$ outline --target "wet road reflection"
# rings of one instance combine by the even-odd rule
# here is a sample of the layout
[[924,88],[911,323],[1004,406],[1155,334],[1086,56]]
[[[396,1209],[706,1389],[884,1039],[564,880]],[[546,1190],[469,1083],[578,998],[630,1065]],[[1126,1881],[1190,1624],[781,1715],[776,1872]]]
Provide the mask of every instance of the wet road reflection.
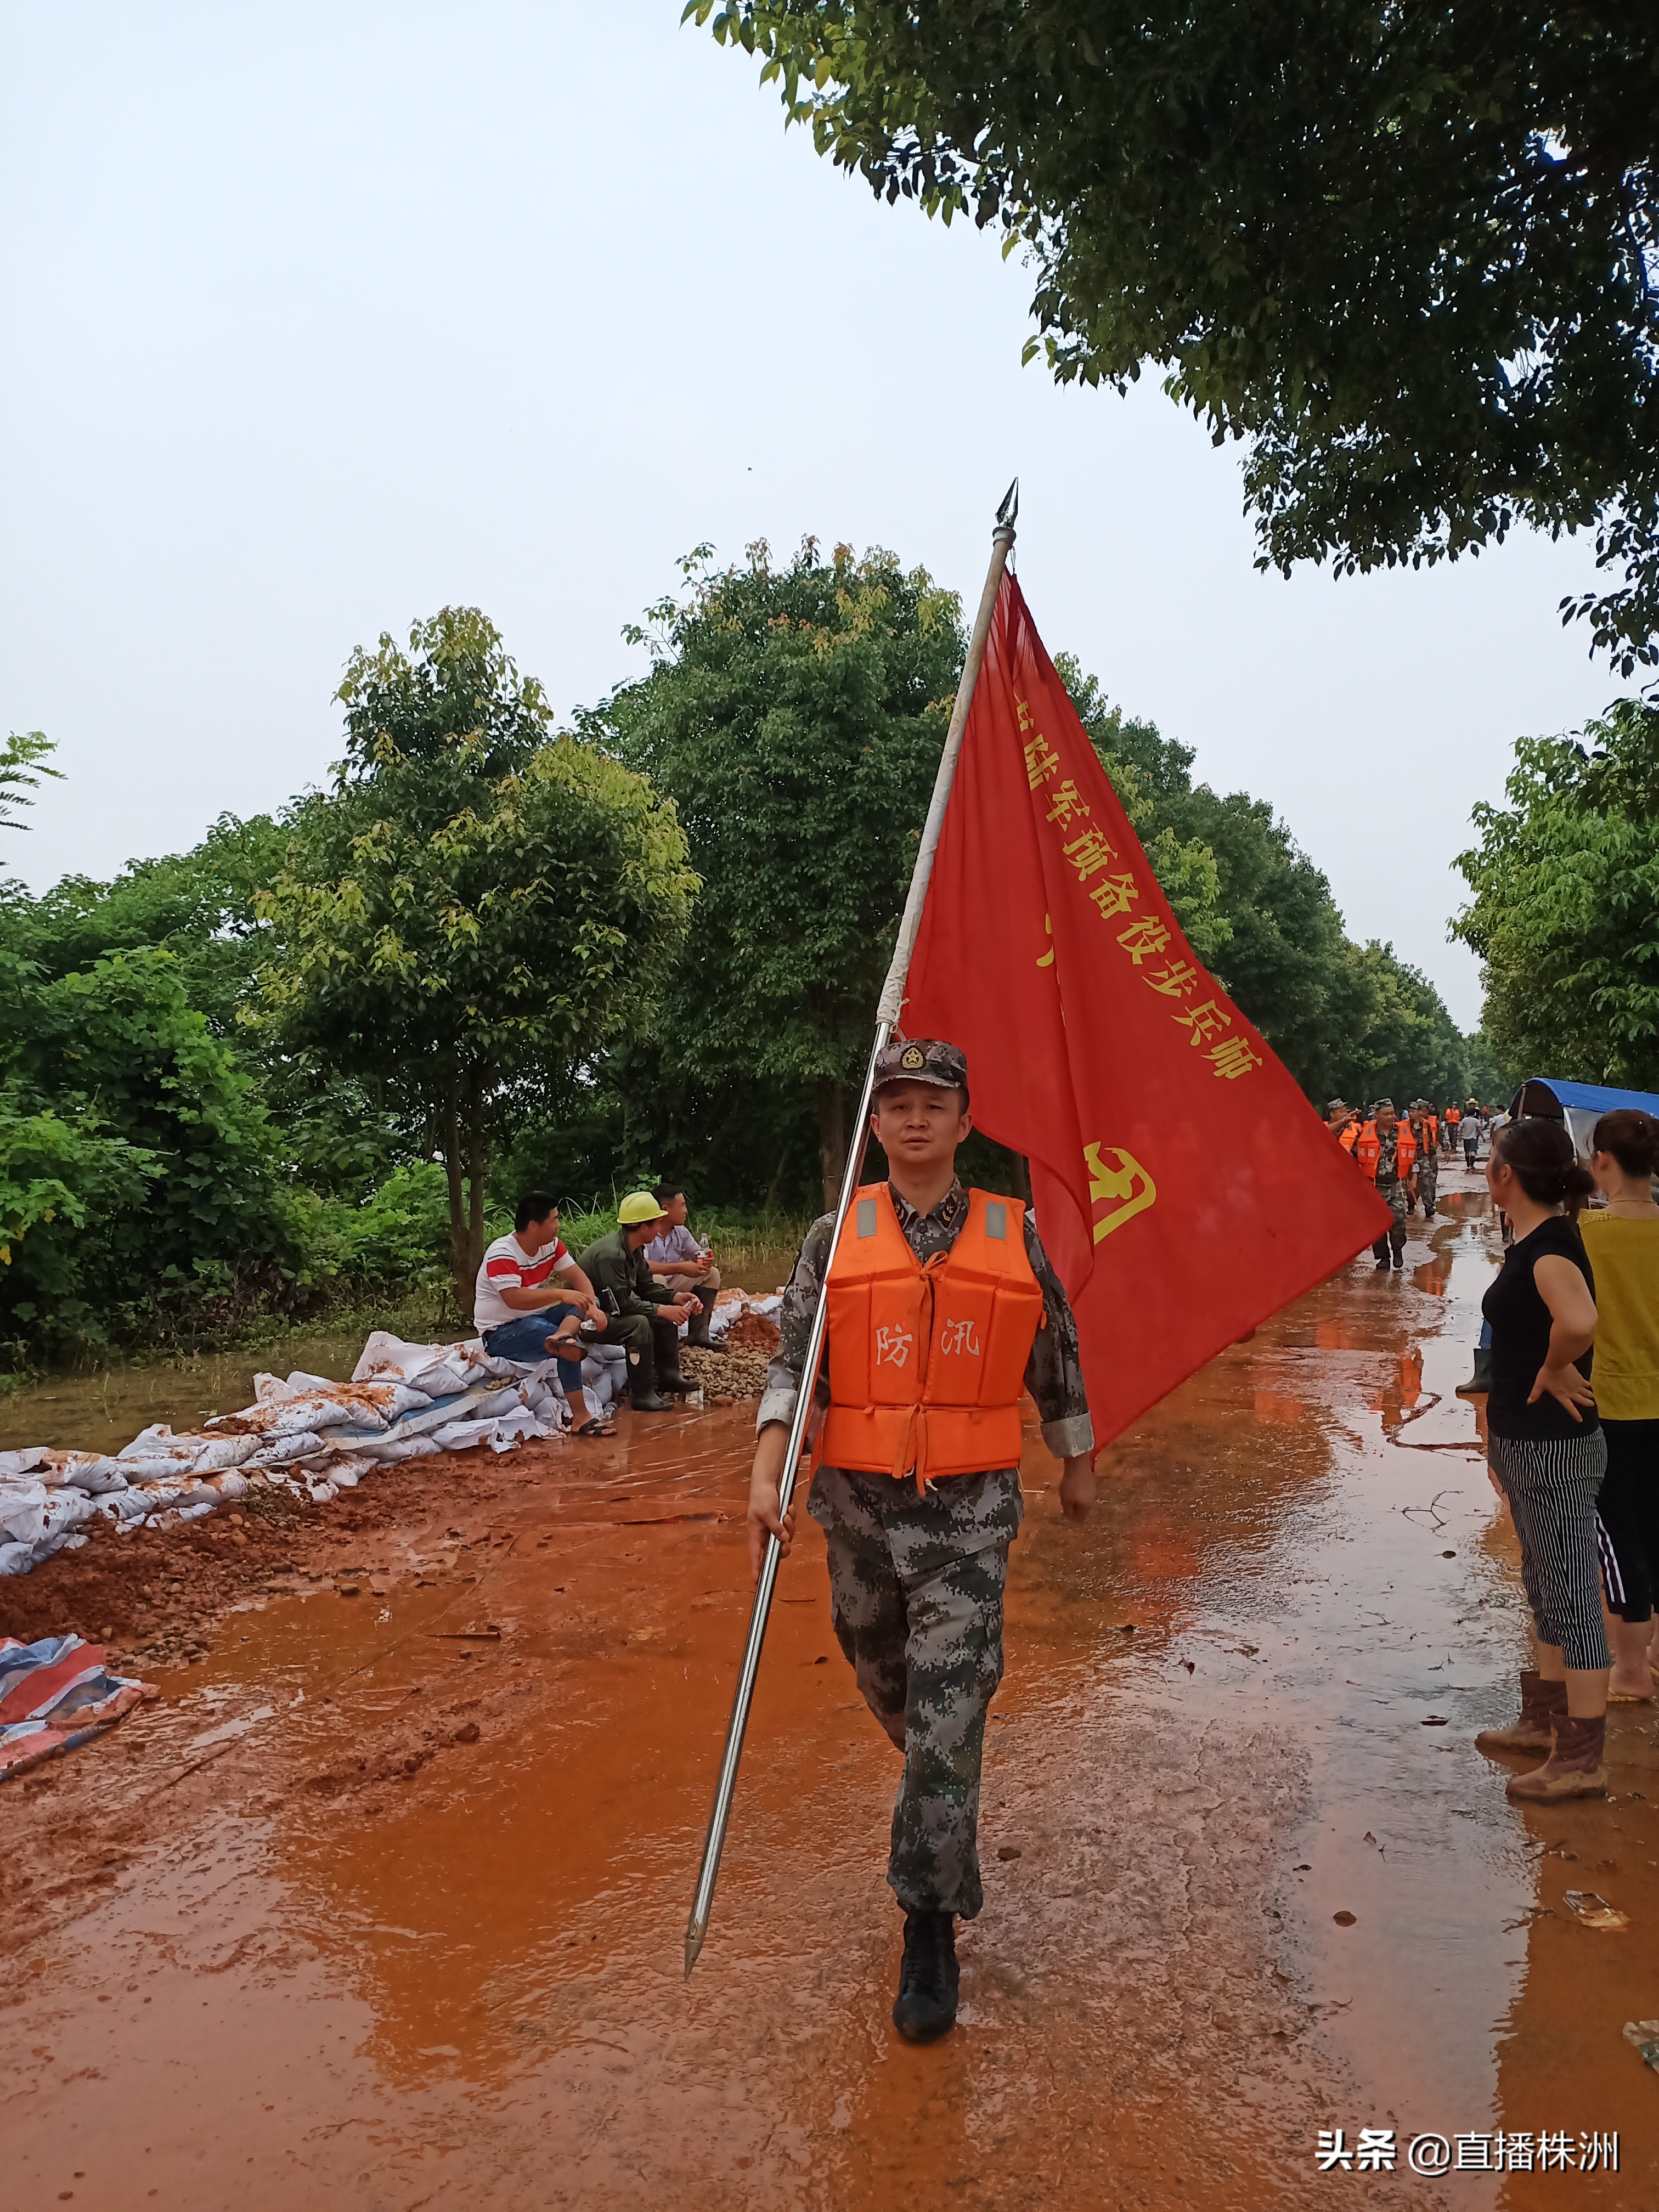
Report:
[[[983,1838],[988,1908],[964,1936],[962,2027],[943,2046],[910,2051],[888,2026],[900,1923],[881,1877],[894,1768],[833,1643],[820,1541],[811,1529],[781,1584],[709,1948],[688,1988],[680,1942],[747,1603],[740,1577],[744,1409],[660,1421],[597,1459],[562,1456],[486,1528],[458,1511],[444,1563],[363,1604],[323,1595],[251,1613],[157,1717],[135,1790],[153,1791],[228,1728],[219,1763],[179,1786],[169,1841],[139,1856],[104,1902],[21,1968],[0,2024],[17,2212],[76,2195],[110,2207],[349,2203],[715,2207],[1315,2205],[1364,2188],[1390,2204],[1659,2203],[1651,2117],[1659,2085],[1620,2037],[1624,2019],[1658,2014],[1659,1793],[1650,1713],[1623,1711],[1611,1731],[1616,1804],[1518,1813],[1471,1737],[1509,1706],[1522,1644],[1514,1548],[1485,1477],[1475,1409],[1458,1398],[1497,1245],[1473,1185],[1413,1240],[1405,1278],[1351,1268],[1198,1376],[1112,1449],[1101,1508],[1081,1532],[1060,1522],[1047,1456],[1033,1439],[1009,1599],[1008,1677],[989,1729]],[[1620,2130],[1620,2176],[1317,2176],[1317,2129]],[[1601,1890],[1631,1917],[1624,1936],[1586,1930],[1560,1901],[1572,1887]]]

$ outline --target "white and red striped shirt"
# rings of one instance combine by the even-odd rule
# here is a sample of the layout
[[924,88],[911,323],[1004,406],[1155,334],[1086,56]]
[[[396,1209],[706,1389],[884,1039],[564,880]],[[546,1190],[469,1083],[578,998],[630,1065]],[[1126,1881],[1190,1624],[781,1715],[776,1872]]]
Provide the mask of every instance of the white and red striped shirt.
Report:
[[541,1289],[555,1272],[571,1264],[571,1254],[560,1238],[529,1255],[515,1233],[509,1233],[489,1244],[479,1269],[475,1285],[474,1325],[479,1331],[499,1327],[520,1317],[522,1310],[509,1307],[500,1294],[507,1288]]

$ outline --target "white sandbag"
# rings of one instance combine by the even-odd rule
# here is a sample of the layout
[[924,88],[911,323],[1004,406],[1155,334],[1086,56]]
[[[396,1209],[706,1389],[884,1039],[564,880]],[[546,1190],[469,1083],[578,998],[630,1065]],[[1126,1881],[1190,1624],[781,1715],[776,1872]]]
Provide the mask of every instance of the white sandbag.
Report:
[[433,1441],[441,1451],[460,1451],[475,1448],[487,1437],[493,1437],[497,1426],[496,1419],[489,1419],[452,1421],[447,1425],[433,1432]]
[[118,1527],[135,1527],[149,1517],[151,1510],[150,1502],[140,1490],[125,1487],[100,1494],[94,1499],[94,1510],[111,1521]]
[[375,1465],[395,1464],[410,1459],[435,1455],[441,1448],[428,1436],[421,1435],[398,1439],[374,1440],[356,1448],[350,1455],[352,1462]]
[[94,1515],[92,1499],[71,1486],[51,1491],[45,1484],[25,1480],[0,1488],[0,1540],[30,1546],[37,1560],[50,1555],[70,1532]]
[[130,1476],[118,1460],[99,1453],[68,1452],[48,1455],[57,1464],[64,1481],[94,1497],[126,1490]]
[[198,1475],[238,1468],[253,1457],[261,1446],[257,1437],[239,1436],[219,1437],[204,1437],[193,1464]]
[[176,1440],[170,1423],[156,1423],[148,1426],[120,1449],[116,1456],[124,1462],[129,1460],[168,1456]]
[[246,1494],[250,1486],[246,1476],[232,1468],[214,1473],[203,1479],[203,1486],[215,1493],[222,1501],[228,1502]]
[[154,1454],[121,1460],[122,1471],[130,1484],[184,1483],[193,1473],[193,1458],[189,1453]]
[[313,1456],[325,1449],[321,1437],[315,1431],[303,1431],[262,1444],[242,1465],[244,1472],[272,1469]]
[[[521,1406],[516,1413],[499,1419],[492,1425],[493,1431],[489,1440],[493,1449],[499,1453],[511,1449],[525,1436],[539,1436],[550,1432],[544,1420],[528,1407]],[[565,1419],[569,1419],[568,1408],[565,1407]]]
[[29,1542],[0,1541],[0,1577],[21,1576],[30,1571],[35,1563],[33,1547]]
[[38,1446],[0,1451],[0,1482],[27,1475],[40,1466],[47,1455],[47,1447]]

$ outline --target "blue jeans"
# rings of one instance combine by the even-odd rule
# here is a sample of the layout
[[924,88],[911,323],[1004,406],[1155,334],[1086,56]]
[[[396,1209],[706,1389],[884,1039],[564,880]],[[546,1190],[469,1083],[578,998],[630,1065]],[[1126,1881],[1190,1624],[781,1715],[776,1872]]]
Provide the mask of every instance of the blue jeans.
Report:
[[[546,1341],[565,1317],[581,1313],[584,1309],[574,1304],[562,1304],[515,1316],[514,1320],[483,1333],[483,1343],[488,1353],[519,1363],[533,1364],[547,1359]],[[558,1358],[556,1363],[558,1376],[567,1395],[581,1386],[581,1359]]]

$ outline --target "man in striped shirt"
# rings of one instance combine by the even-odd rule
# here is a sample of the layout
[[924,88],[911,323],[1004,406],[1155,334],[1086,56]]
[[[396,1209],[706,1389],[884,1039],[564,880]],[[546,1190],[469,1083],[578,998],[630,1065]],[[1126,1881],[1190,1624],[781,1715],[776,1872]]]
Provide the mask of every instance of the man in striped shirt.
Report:
[[475,1282],[474,1322],[488,1352],[515,1362],[534,1364],[554,1354],[578,1436],[598,1436],[614,1432],[603,1422],[590,1417],[581,1384],[581,1361],[586,1349],[577,1333],[583,1321],[602,1328],[605,1316],[589,1279],[561,1239],[556,1204],[549,1193],[538,1191],[526,1194],[518,1203],[514,1232],[495,1240],[486,1250]]

